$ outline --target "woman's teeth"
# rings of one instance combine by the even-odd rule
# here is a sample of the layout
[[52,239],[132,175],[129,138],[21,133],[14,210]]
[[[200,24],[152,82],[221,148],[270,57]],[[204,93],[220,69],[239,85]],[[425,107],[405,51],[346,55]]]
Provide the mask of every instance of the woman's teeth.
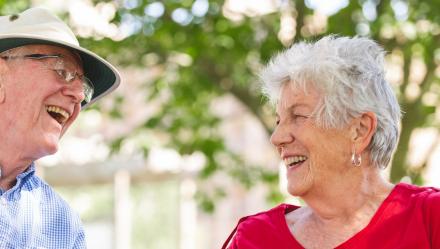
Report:
[[292,157],[288,157],[284,159],[284,161],[285,165],[289,166],[293,166],[293,165],[304,161],[308,158],[304,156],[294,156]]

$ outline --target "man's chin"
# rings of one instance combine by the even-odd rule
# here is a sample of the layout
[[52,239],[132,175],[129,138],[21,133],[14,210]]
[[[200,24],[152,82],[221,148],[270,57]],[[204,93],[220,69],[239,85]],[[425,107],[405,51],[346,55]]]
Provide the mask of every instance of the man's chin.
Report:
[[59,138],[60,139],[62,138],[72,123],[73,122],[69,121],[64,124],[63,125],[63,126],[60,133]]
[[45,144],[43,144],[40,150],[40,156],[39,158],[50,155],[54,154],[58,151],[59,145],[59,137],[56,137],[55,135],[48,140],[47,139]]

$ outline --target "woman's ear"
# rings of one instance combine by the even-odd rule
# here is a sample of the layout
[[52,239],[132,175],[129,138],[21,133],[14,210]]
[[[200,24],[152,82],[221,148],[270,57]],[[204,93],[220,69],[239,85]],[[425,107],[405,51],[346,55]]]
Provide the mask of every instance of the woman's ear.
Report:
[[377,118],[375,113],[370,111],[371,112],[366,112],[362,114],[359,118],[356,118],[352,124],[351,129],[351,137],[352,141],[355,145],[356,153],[360,154],[367,148],[371,141],[376,131],[377,125]]

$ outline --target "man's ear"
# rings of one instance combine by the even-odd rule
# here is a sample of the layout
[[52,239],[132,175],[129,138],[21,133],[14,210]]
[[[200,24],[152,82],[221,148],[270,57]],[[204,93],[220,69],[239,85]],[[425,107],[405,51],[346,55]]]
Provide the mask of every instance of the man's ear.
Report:
[[6,64],[4,60],[0,58],[0,104],[4,103],[6,97],[5,90],[5,86],[3,81],[4,79],[4,77],[3,77],[6,70]]
[[1,77],[0,80],[0,104],[4,103],[6,97],[5,96],[5,91],[3,83],[1,81]]
[[377,125],[377,118],[375,113],[370,111],[370,112],[363,113],[360,117],[354,119],[352,123],[350,133],[351,131],[351,138],[356,150],[355,153],[359,154],[363,152],[367,148],[371,141],[376,131]]

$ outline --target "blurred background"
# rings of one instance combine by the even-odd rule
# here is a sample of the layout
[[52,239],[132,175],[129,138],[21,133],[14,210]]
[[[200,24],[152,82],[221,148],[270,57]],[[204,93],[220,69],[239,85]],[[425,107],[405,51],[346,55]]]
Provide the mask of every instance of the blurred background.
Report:
[[327,34],[370,36],[383,45],[387,52],[387,78],[396,91],[404,113],[401,138],[393,162],[383,174],[394,182],[402,181],[440,187],[440,108],[440,26],[440,1],[392,0],[336,0],[332,1],[320,0],[294,1],[278,0],[173,0],[163,1],[135,0],[94,1],[89,0],[0,0],[0,15],[13,14],[32,6],[44,6],[66,21],[74,30],[83,46],[106,58],[119,68],[124,80],[118,90],[83,112],[76,123],[63,139],[58,153],[37,162],[38,173],[60,193],[81,216],[85,224],[88,248],[113,249],[193,249],[220,248],[240,217],[266,209],[280,202],[299,203],[286,194],[284,168],[268,140],[274,125],[274,110],[259,93],[258,72],[271,56],[296,41],[317,39]]

